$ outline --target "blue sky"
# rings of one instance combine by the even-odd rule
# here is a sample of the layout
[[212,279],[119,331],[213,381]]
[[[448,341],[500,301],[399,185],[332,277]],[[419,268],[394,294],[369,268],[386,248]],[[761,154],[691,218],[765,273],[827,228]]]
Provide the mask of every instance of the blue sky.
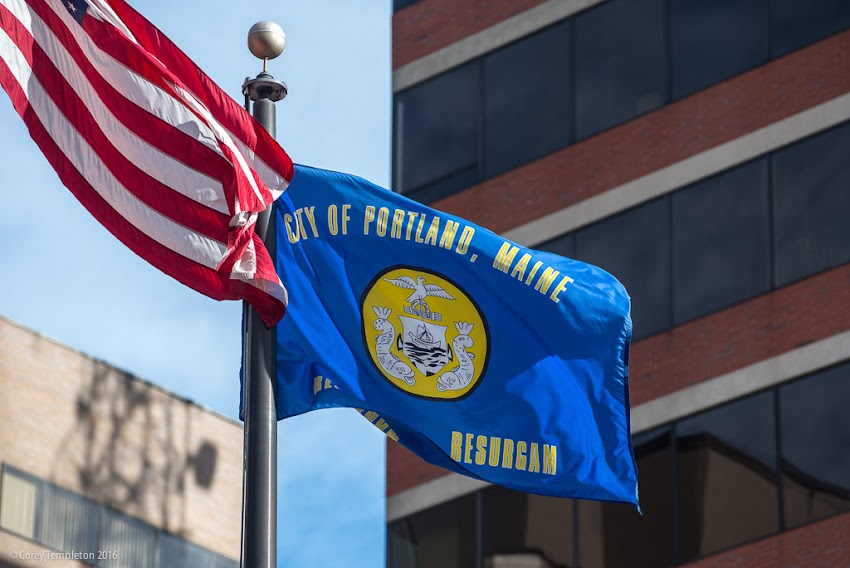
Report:
[[[241,305],[235,302],[214,302],[180,285],[135,256],[101,227],[62,185],[28,135],[5,94],[0,97],[0,191],[5,208],[0,218],[1,314],[230,417],[238,415]],[[255,21],[270,19],[282,25],[289,39],[284,55],[270,63],[269,71],[289,85],[290,95],[277,106],[277,138],[296,162],[357,174],[385,187],[389,183],[390,131],[390,40],[391,6],[390,0],[315,0],[304,2],[130,0],[132,4],[176,43],[227,92],[241,102],[240,87],[246,76],[255,76],[263,67],[246,49],[246,32]],[[278,566],[289,568],[367,567],[384,565],[384,436],[352,410],[327,410],[284,421],[279,426]]]

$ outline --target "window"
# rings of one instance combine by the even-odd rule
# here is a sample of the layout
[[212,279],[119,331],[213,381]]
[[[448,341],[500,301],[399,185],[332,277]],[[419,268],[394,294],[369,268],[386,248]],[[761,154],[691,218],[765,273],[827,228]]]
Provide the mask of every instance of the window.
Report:
[[[106,510],[104,517],[103,550],[115,551],[115,558],[106,560],[103,565],[111,567],[132,568],[146,568],[153,565],[156,542],[156,530],[147,524],[112,510]],[[162,560],[168,562],[167,557]]]
[[683,323],[770,290],[771,265],[769,237],[767,159],[759,159],[672,193],[673,236],[673,300],[674,326]]
[[671,303],[670,226],[669,199],[665,197],[636,207],[577,231],[575,237],[576,258],[600,267],[610,273],[624,285],[632,299],[632,316],[635,340],[671,327]]
[[681,559],[690,560],[776,532],[779,527],[776,464],[776,447],[773,391],[768,391],[712,409],[682,421],[676,424]]
[[782,454],[782,469],[786,527],[791,528],[850,510],[850,436],[850,414],[846,411],[850,404],[850,364],[845,363],[812,376],[780,387]]
[[417,568],[435,566],[443,568],[465,568],[475,565],[474,560],[476,556],[476,495],[471,494],[413,515],[390,525],[388,539],[388,565],[397,568]]
[[36,516],[38,493],[38,485],[36,481],[22,476],[10,474],[6,468],[4,468],[2,481],[0,481],[0,520],[0,527],[29,539],[35,539]]
[[[61,552],[81,554],[83,559],[90,564],[104,567],[139,568],[153,568],[177,566],[189,568],[238,568],[238,563],[201,547],[160,530],[153,526],[77,494],[30,475],[4,464],[0,481],[0,528]],[[99,558],[98,550],[110,553]]]
[[524,561],[523,566],[557,567],[573,565],[573,532],[574,504],[572,500],[529,494],[493,486],[482,491],[483,552],[486,566],[514,566]]
[[850,223],[847,218],[850,207],[850,163],[847,159],[850,148],[850,125],[845,125],[805,140],[775,153],[773,159],[773,185],[776,262],[776,284],[780,286],[850,261]]
[[398,130],[396,135],[397,185],[402,192],[422,201],[432,201],[478,181],[478,152],[479,136],[478,85],[479,65],[473,63],[460,67],[397,95],[395,103],[395,123]]
[[418,2],[420,0],[393,0],[393,11],[396,12],[405,8]]
[[563,147],[569,144],[572,129],[571,70],[571,20],[566,20],[484,57],[484,177],[490,178]]
[[630,568],[639,564],[642,568],[666,567],[673,564],[673,501],[674,491],[672,439],[669,427],[662,427],[634,437],[633,443],[639,476],[639,488],[643,517],[630,505],[579,501],[580,535],[581,568]]
[[159,555],[160,563],[166,562],[168,565],[179,566],[189,566],[206,567],[210,566],[210,552],[198,546],[171,535],[163,533],[159,540]]
[[767,21],[765,0],[671,0],[671,11],[672,99],[681,98],[764,63],[767,59]]
[[777,58],[850,26],[850,4],[845,0],[770,0],[771,28],[771,56]]
[[554,239],[541,244],[536,247],[539,250],[553,253],[568,258],[575,259],[575,233],[571,232],[560,236]]
[[661,106],[667,99],[666,53],[667,49],[663,0],[612,0],[575,17],[576,47],[576,117],[577,139],[585,138]]
[[64,551],[97,552],[100,515],[100,507],[97,503],[57,487],[45,484],[42,489],[42,503],[38,541],[54,549]]

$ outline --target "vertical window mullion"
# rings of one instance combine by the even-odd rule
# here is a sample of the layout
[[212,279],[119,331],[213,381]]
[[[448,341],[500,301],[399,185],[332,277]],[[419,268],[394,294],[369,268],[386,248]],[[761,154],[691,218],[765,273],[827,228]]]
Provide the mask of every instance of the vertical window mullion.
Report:
[[486,106],[485,101],[486,94],[485,89],[486,82],[484,77],[485,71],[484,58],[480,57],[476,60],[477,92],[476,102],[477,104],[477,121],[478,125],[477,148],[477,180],[479,183],[485,180],[485,161],[487,158],[484,151],[485,147],[486,126],[485,115]]
[[672,490],[673,494],[672,499],[673,509],[672,513],[673,525],[673,560],[677,565],[681,560],[681,545],[680,522],[679,488],[678,471],[677,423],[675,422],[670,425],[671,463]]
[[781,437],[782,433],[781,422],[781,405],[779,387],[773,387],[774,415],[774,426],[776,450],[776,475],[778,514],[779,518],[778,529],[780,533],[786,531],[785,520],[785,511],[782,462],[782,448]]
[[483,490],[478,490],[476,493],[475,509],[476,529],[476,544],[475,542],[476,550],[476,568],[483,568],[483,558],[484,554],[483,545]]

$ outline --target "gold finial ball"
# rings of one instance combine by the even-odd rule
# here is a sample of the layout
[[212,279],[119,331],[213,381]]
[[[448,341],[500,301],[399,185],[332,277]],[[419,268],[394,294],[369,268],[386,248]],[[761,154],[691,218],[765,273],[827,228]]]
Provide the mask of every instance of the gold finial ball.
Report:
[[256,57],[260,59],[273,59],[277,57],[284,51],[286,44],[286,37],[282,28],[274,22],[270,21],[260,21],[252,26],[248,33],[247,41],[250,52]]

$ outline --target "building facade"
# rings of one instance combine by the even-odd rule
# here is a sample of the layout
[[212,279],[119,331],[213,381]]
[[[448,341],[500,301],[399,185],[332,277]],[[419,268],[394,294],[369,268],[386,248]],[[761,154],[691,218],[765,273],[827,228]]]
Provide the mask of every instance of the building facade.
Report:
[[634,333],[630,361],[631,416],[643,517],[630,506],[522,494],[469,479],[427,464],[393,441],[387,447],[387,562],[389,567],[508,567],[850,566],[850,277],[850,3],[841,0],[396,0],[393,18],[393,190],[468,219],[519,243],[596,264],[615,275],[631,293]]
[[34,566],[164,568],[168,567],[237,568],[240,548],[242,483],[242,429],[241,425],[10,321],[0,317],[0,563],[0,567]]

